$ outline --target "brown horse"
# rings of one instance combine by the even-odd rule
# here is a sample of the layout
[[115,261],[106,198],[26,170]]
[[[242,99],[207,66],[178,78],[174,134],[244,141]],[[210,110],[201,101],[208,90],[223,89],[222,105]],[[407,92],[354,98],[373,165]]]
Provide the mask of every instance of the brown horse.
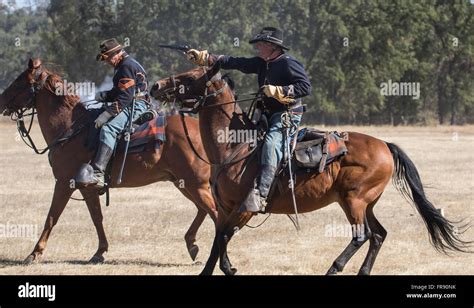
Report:
[[[341,271],[349,260],[366,241],[370,240],[370,247],[358,274],[370,274],[377,255],[387,234],[387,232],[374,215],[373,208],[380,198],[392,176],[399,191],[415,205],[426,225],[433,245],[439,251],[464,251],[472,242],[464,241],[457,237],[455,226],[441,215],[426,197],[416,167],[406,154],[397,146],[364,134],[349,131],[346,145],[349,153],[333,163],[320,175],[316,171],[299,176],[295,188],[298,212],[303,213],[316,210],[335,202],[339,203],[351,225],[359,226],[363,233],[354,237],[346,248],[328,270],[327,274],[335,274]],[[202,274],[211,274],[219,257],[220,269],[227,275],[235,275],[236,269],[232,267],[227,254],[227,245],[235,231],[243,227],[254,214],[249,212],[240,213],[239,208],[245,197],[253,187],[253,182],[258,172],[257,160],[250,153],[252,148],[249,144],[229,143],[218,136],[224,130],[255,129],[243,114],[225,80],[218,75],[218,65],[208,70],[197,68],[170,78],[159,80],[153,87],[151,93],[155,98],[165,99],[164,92],[169,97],[170,89],[183,88],[188,90],[183,93],[176,91],[173,95],[186,107],[193,107],[194,111],[199,113],[199,124],[205,150],[210,161],[213,165],[211,179],[218,208],[218,219],[215,238],[209,259]],[[281,193],[277,188],[266,206],[270,213],[285,214],[295,213],[289,188]],[[281,182],[280,187],[287,187],[289,177],[276,179]]]
[[[0,113],[14,114],[33,107],[37,110],[38,121],[46,143],[50,146],[49,157],[52,170],[56,180],[52,202],[42,233],[32,253],[24,261],[30,263],[37,259],[43,252],[50,234],[75,189],[71,187],[71,182],[81,164],[89,162],[94,153],[84,147],[87,136],[87,129],[83,129],[76,135],[63,142],[55,141],[73,126],[85,121],[87,111],[79,101],[78,96],[59,96],[55,94],[55,85],[62,82],[59,76],[43,67],[39,59],[29,60],[28,68],[0,95]],[[116,185],[119,169],[123,156],[118,154],[114,160],[111,175],[111,187],[138,187],[161,181],[172,181],[183,194],[196,205],[198,213],[185,235],[185,239],[188,251],[194,261],[199,250],[195,243],[197,231],[208,213],[215,223],[218,216],[209,186],[210,167],[195,158],[185,137],[182,123],[178,116],[167,117],[167,123],[165,128],[166,142],[158,149],[151,149],[141,153],[127,155],[123,180],[120,186]],[[97,189],[83,188],[80,191],[85,200],[97,232],[99,241],[98,250],[89,261],[94,263],[104,261],[103,255],[109,248],[102,222],[103,218],[100,205],[99,193]],[[198,121],[190,117],[185,118],[189,134],[200,154],[206,156],[200,141]]]

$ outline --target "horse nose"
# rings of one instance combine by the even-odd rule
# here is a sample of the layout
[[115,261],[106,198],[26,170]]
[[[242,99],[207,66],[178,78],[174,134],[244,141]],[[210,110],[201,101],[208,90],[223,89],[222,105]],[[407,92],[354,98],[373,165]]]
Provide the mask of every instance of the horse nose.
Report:
[[159,81],[158,80],[155,84],[155,90],[158,90],[156,91],[160,90],[161,86]]
[[160,90],[161,86],[159,81],[157,81],[153,86],[150,92],[151,95],[156,98],[155,96],[156,92]]

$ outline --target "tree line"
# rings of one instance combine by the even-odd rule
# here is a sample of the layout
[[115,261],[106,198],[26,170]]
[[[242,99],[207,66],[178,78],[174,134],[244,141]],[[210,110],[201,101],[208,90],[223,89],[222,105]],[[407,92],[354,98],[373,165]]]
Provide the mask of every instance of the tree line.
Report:
[[[474,23],[473,19],[474,5],[467,1],[384,1],[278,0],[205,0],[158,0],[87,0],[79,1],[67,0],[33,1],[34,7],[13,8],[7,4],[0,4],[0,90],[5,88],[25,67],[29,56],[39,56],[46,62],[54,63],[71,82],[89,80],[100,84],[113,70],[95,62],[99,41],[114,36],[127,45],[126,50],[140,61],[147,69],[150,82],[193,67],[179,52],[158,48],[158,44],[169,43],[187,44],[195,48],[206,49],[213,53],[249,57],[254,55],[254,49],[247,41],[264,26],[275,26],[283,29],[285,44],[290,47],[290,53],[303,63],[313,85],[313,95],[305,99],[308,109],[305,120],[317,124],[389,124],[393,125],[416,124],[424,125],[445,124],[456,125],[474,123]],[[239,94],[254,92],[257,84],[255,76],[231,71]]]

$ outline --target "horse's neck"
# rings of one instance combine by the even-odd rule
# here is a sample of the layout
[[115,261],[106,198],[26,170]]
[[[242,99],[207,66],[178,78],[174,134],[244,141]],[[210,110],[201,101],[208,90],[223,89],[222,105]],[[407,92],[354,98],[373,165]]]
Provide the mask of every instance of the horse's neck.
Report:
[[73,107],[62,102],[64,98],[53,94],[45,90],[43,90],[37,94],[36,101],[36,106],[38,122],[46,143],[50,144],[61,134],[65,131],[72,125],[73,109],[79,107],[77,106]]
[[[200,120],[200,131],[205,151],[211,162],[216,163],[222,163],[235,149],[238,144],[234,141],[221,137],[231,130],[231,120],[234,114],[234,112],[240,114],[241,110],[238,105],[230,104],[202,109],[199,114]],[[224,103],[233,101],[233,97],[230,93],[225,95],[219,96],[213,98],[209,98],[206,106],[210,106],[214,104]]]

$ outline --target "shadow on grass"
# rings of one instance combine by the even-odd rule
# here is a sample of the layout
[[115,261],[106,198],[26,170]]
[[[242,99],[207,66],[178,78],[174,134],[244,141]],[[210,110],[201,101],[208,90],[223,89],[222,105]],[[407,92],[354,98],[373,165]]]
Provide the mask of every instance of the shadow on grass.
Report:
[[[177,267],[189,267],[200,266],[203,264],[199,261],[192,263],[162,263],[143,260],[115,260],[105,261],[101,263],[95,264],[85,260],[71,260],[57,261],[53,261],[43,260],[45,261],[35,262],[30,265],[48,264],[59,264],[82,265],[113,265],[146,266],[166,268]],[[25,265],[23,260],[5,259],[0,259],[0,268],[4,268],[14,266],[30,266],[26,264]]]

